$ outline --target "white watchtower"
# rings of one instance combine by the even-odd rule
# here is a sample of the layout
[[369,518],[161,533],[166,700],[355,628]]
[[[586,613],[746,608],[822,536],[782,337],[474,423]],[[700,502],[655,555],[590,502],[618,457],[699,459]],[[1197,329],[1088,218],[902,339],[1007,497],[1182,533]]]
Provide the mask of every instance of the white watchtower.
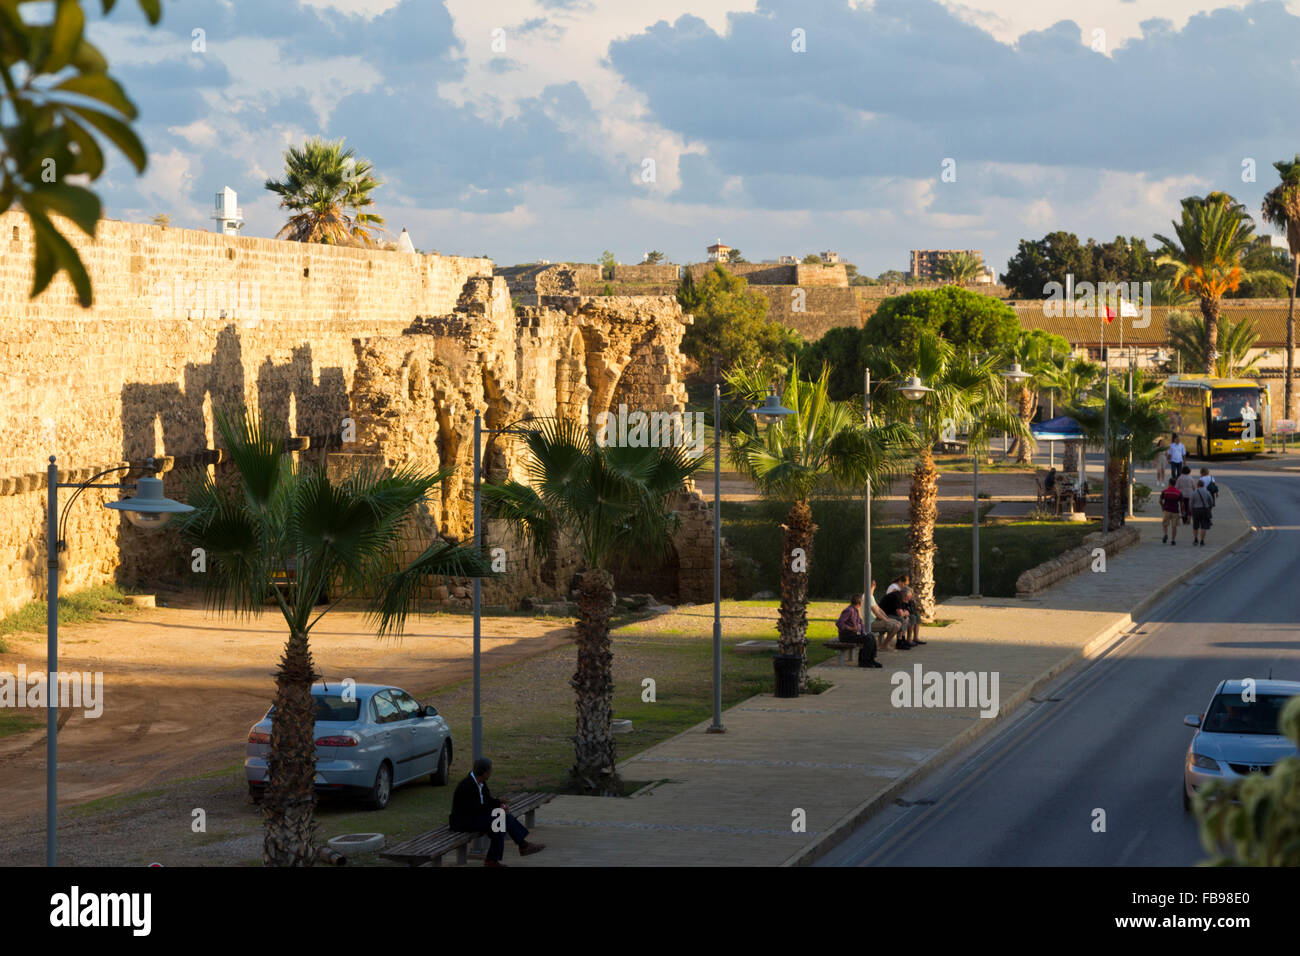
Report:
[[245,223],[242,213],[237,204],[237,193],[228,186],[215,195],[215,210],[212,218],[218,223],[217,230],[225,235],[237,235]]

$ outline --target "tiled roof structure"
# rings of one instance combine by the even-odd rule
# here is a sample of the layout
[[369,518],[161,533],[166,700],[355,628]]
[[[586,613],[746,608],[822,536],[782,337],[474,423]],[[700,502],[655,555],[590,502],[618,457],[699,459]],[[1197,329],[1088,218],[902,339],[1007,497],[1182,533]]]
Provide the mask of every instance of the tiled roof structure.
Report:
[[[1065,337],[1072,345],[1098,347],[1102,338],[1102,321],[1095,317],[1046,316],[1043,302],[1011,302],[1023,328],[1044,330]],[[1243,318],[1250,318],[1259,337],[1255,348],[1285,348],[1287,304],[1260,306],[1249,300],[1224,300],[1219,317],[1238,321]],[[1176,309],[1168,307],[1151,307],[1149,325],[1142,329],[1134,326],[1144,318],[1116,319],[1105,327],[1105,339],[1108,344],[1118,344],[1123,323],[1123,342],[1137,346],[1159,346],[1168,344],[1167,315]],[[1182,311],[1197,319],[1201,316],[1199,304],[1181,307]]]

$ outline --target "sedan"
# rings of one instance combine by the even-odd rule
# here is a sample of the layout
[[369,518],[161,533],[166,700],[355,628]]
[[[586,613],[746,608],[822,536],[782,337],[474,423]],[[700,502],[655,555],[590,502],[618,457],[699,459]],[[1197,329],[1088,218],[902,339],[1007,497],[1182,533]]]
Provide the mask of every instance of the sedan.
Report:
[[1281,712],[1291,698],[1300,693],[1300,681],[1260,680],[1227,680],[1220,683],[1205,713],[1187,715],[1183,722],[1198,729],[1190,742],[1185,761],[1183,796],[1184,810],[1191,810],[1191,796],[1203,785],[1214,780],[1229,781],[1243,778],[1255,773],[1268,774],[1279,760],[1300,755],[1294,743],[1281,733],[1278,722]]
[[[434,786],[446,785],[454,748],[448,725],[432,706],[421,706],[415,698],[400,688],[385,685],[317,683],[311,688],[316,708],[315,732],[316,738],[315,788],[318,793],[340,793],[362,797],[373,810],[386,808],[394,788],[426,775]],[[267,766],[275,706],[249,731],[245,764],[250,796],[259,801],[269,780]]]

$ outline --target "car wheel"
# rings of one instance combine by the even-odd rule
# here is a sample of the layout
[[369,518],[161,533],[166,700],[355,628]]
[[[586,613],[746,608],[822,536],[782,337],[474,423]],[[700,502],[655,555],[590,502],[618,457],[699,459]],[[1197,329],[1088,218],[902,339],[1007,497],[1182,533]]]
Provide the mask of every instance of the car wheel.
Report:
[[449,780],[450,750],[449,744],[444,743],[440,753],[437,766],[434,772],[430,774],[430,783],[435,786],[445,786]]
[[1182,803],[1184,812],[1191,812],[1191,801],[1187,792],[1187,787],[1185,782],[1182,788]]
[[382,763],[378,771],[375,782],[367,799],[367,805],[374,810],[383,810],[388,805],[392,791],[392,770],[388,763]]

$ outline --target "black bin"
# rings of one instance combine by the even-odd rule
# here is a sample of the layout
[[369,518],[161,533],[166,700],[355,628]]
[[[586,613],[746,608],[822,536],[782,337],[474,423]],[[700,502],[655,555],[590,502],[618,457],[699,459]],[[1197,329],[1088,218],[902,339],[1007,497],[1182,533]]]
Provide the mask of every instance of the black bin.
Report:
[[775,697],[780,698],[795,698],[799,696],[799,676],[803,659],[801,655],[776,654],[773,659],[775,675]]

